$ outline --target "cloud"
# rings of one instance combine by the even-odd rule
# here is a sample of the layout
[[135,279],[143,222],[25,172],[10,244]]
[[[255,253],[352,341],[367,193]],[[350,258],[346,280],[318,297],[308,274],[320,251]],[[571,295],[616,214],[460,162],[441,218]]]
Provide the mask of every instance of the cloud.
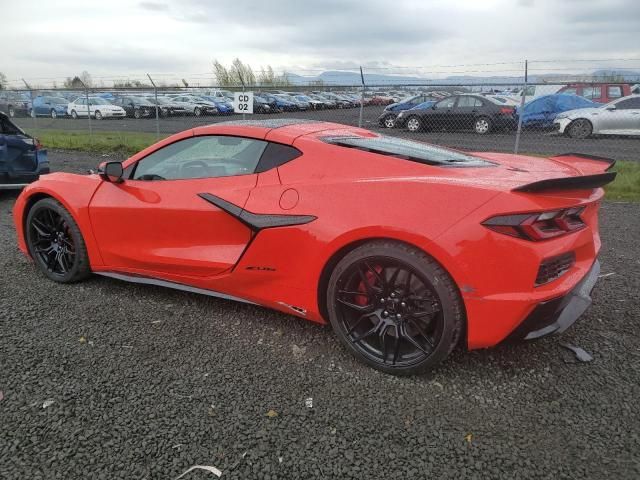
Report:
[[159,12],[168,11],[169,9],[169,5],[164,3],[154,2],[148,1],[144,1],[139,3],[139,6],[144,9],[152,11],[161,11]]

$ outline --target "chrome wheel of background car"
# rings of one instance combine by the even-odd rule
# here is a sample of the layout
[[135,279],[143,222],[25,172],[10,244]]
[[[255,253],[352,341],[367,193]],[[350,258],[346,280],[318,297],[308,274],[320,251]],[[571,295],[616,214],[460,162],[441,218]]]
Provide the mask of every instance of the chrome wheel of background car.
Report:
[[96,110],[94,115],[96,120],[102,120],[103,116],[101,112],[97,110]]
[[141,118],[141,114],[140,110],[136,109],[135,111],[134,109],[134,118],[139,119]]
[[15,109],[13,107],[9,107],[8,112],[9,116],[13,118],[14,116],[15,118]]
[[73,111],[72,109],[71,114],[72,119],[77,119],[78,117],[77,113],[74,109]]
[[411,117],[407,122],[407,128],[408,130],[413,132],[417,131],[421,128],[421,124],[420,120],[416,117]]
[[201,116],[202,112],[200,108],[198,107],[197,106],[194,110],[194,115],[197,116]]
[[444,318],[441,305],[436,291],[426,278],[413,266],[391,257],[376,256],[363,259],[350,265],[338,279],[335,309],[344,332],[359,354],[378,365],[402,368],[421,364],[434,352],[441,339],[444,329]]
[[485,134],[489,132],[490,128],[490,120],[484,117],[481,117],[476,120],[474,127],[476,133],[481,134]]
[[387,128],[393,128],[395,124],[395,118],[392,116],[387,116],[384,120],[384,126]]
[[31,109],[28,111],[28,115],[33,118],[37,117],[36,116],[35,110]]
[[56,119],[57,117],[57,113],[53,108],[50,113],[50,115],[52,119]]
[[51,209],[40,209],[31,219],[29,226],[32,252],[46,269],[54,275],[64,276],[73,268],[76,255],[75,245],[67,223],[59,213]]
[[592,134],[593,128],[591,122],[585,119],[578,119],[570,124],[568,132],[571,138],[583,139],[588,137]]

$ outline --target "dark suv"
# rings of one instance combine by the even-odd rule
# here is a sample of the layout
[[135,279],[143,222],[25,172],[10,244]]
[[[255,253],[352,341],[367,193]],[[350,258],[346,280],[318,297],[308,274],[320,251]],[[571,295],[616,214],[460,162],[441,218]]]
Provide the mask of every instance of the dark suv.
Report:
[[0,189],[13,189],[20,188],[38,179],[39,175],[49,173],[49,166],[46,150],[42,150],[38,140],[27,134],[14,124],[6,114],[0,112]]

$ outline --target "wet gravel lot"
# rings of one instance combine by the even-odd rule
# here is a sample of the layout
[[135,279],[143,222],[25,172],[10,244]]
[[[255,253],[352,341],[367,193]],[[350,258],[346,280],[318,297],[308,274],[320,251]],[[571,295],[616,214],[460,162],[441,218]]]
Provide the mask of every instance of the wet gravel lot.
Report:
[[[339,346],[330,329],[258,307],[149,286],[134,285],[98,277],[77,285],[58,285],[47,280],[17,251],[11,211],[16,195],[0,193],[0,479],[174,479],[192,465],[216,465],[228,479],[326,478],[385,479],[441,478],[632,479],[640,478],[640,342],[639,335],[640,204],[605,203],[602,210],[602,275],[594,293],[594,305],[577,325],[560,337],[483,351],[457,353],[433,374],[408,379],[386,376],[356,362]],[[74,153],[49,152],[54,170],[80,171],[94,166],[103,158]],[[578,363],[572,353],[558,345],[562,341],[583,347],[595,357],[591,363]],[[216,478],[210,473],[195,470],[183,479]]]

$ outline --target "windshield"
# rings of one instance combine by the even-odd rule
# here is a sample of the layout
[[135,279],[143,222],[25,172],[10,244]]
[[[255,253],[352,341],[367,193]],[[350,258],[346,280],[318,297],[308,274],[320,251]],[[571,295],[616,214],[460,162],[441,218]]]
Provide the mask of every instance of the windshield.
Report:
[[487,166],[494,165],[490,162],[452,150],[416,141],[382,135],[378,137],[343,136],[324,138],[323,141],[331,144],[399,158],[427,164],[438,165],[471,166]]

